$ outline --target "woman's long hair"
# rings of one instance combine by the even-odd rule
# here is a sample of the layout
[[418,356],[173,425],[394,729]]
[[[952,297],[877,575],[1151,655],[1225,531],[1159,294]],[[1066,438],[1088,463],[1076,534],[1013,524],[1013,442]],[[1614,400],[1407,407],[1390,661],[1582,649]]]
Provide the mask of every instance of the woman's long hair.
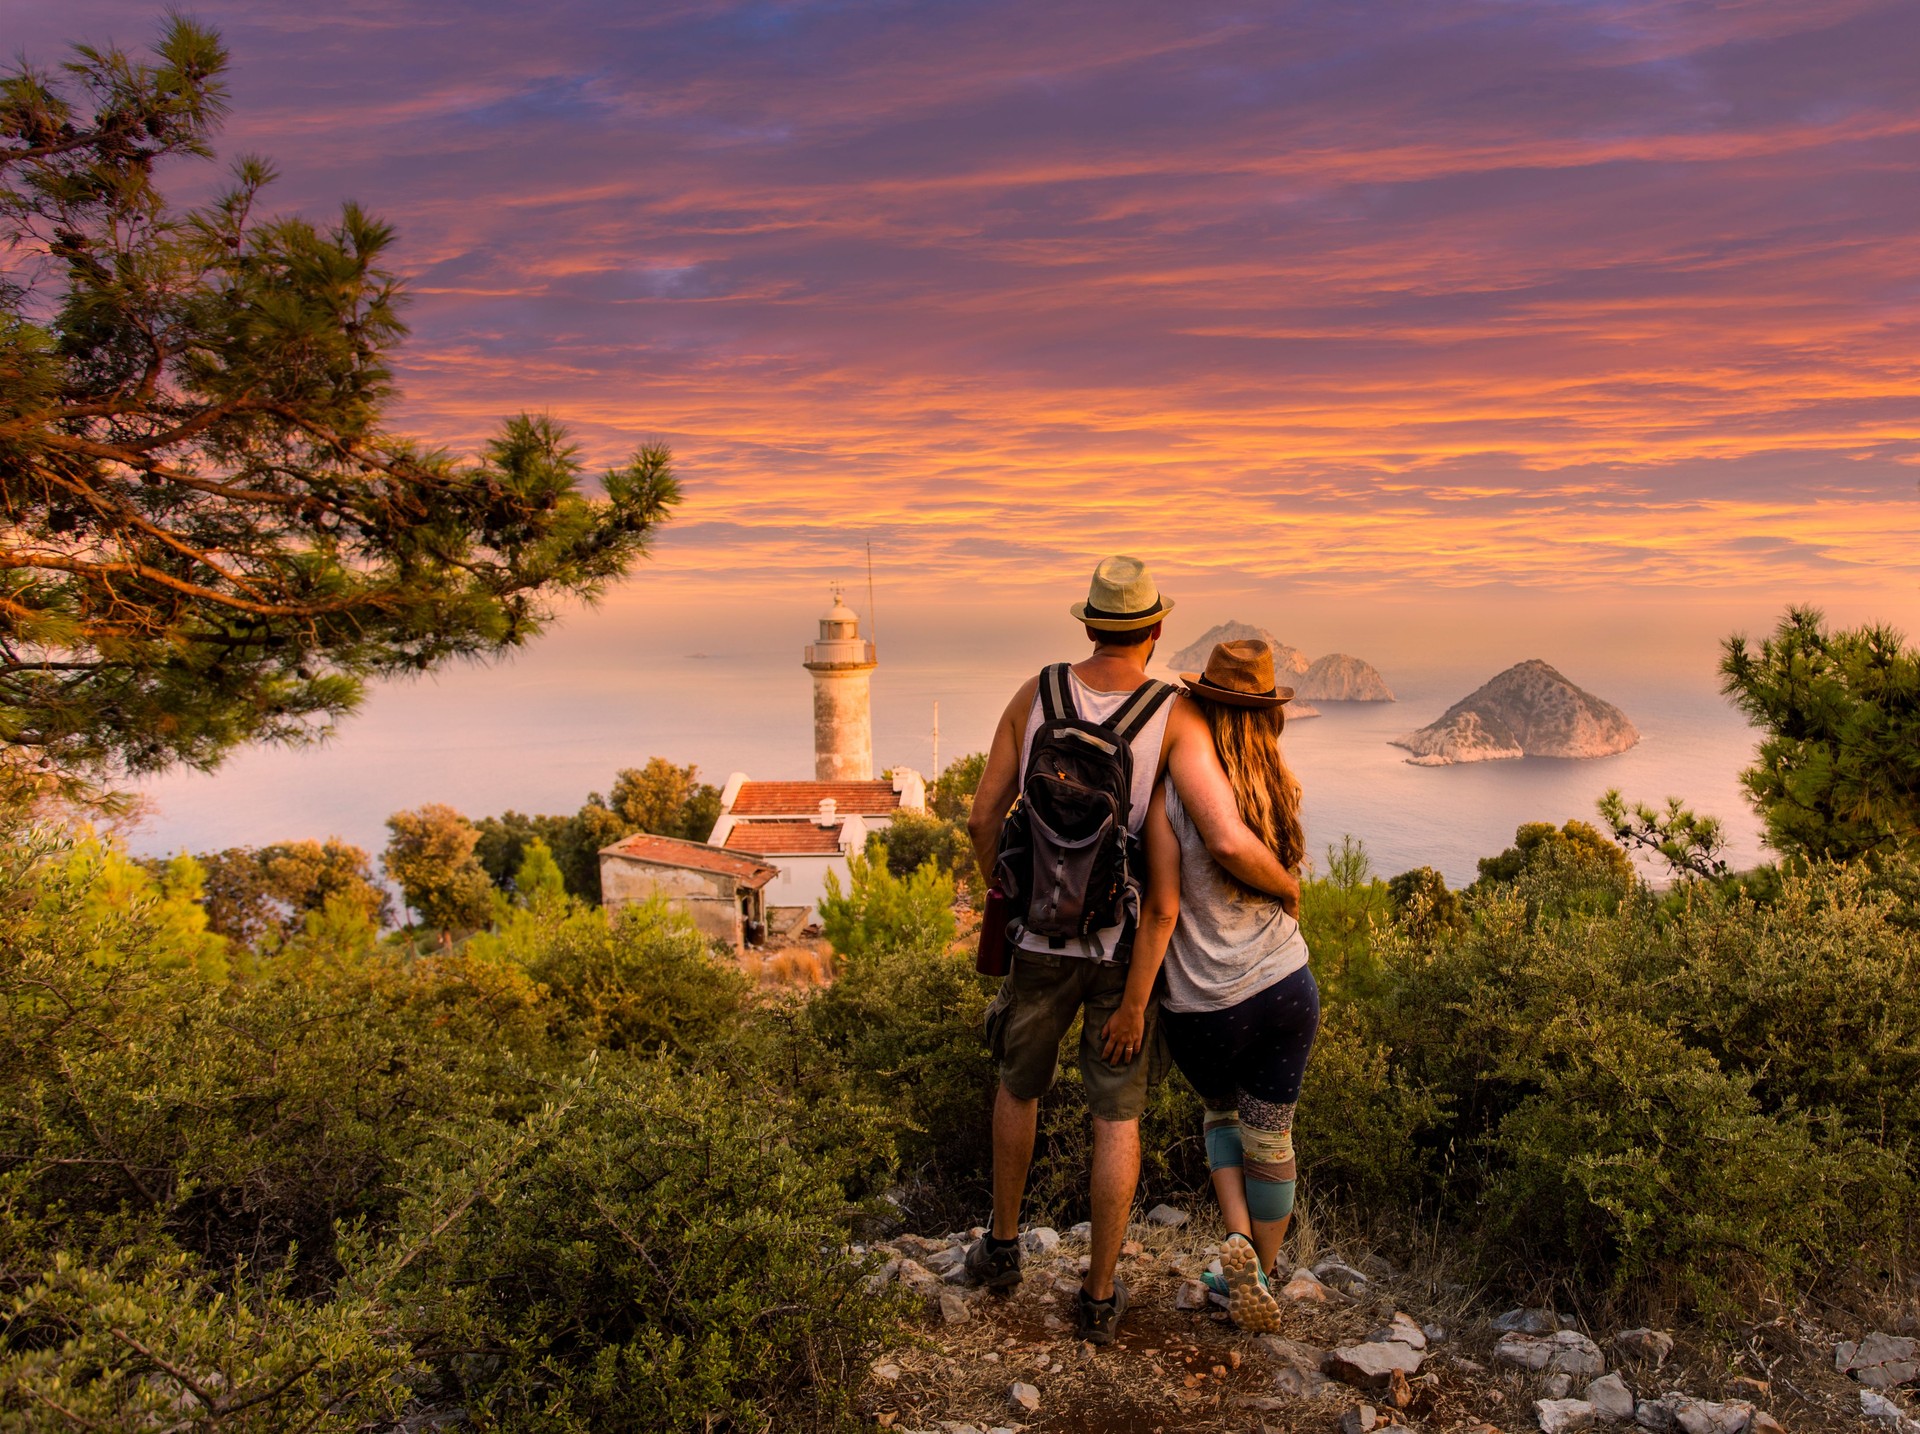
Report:
[[1254,709],[1203,701],[1198,704],[1204,713],[1243,821],[1289,871],[1298,871],[1305,857],[1305,836],[1300,817],[1301,787],[1282,755],[1279,739],[1284,723],[1283,708]]

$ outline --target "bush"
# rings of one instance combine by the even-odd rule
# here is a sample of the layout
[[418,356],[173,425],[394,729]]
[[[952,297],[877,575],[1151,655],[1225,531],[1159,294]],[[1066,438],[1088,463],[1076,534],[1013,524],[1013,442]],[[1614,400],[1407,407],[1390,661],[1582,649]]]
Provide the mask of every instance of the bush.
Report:
[[400,1292],[471,1353],[450,1365],[466,1400],[509,1427],[526,1430],[851,1428],[851,1397],[892,1318],[887,1307],[863,1291],[861,1265],[838,1255],[855,1212],[843,1192],[885,1148],[875,1112],[854,1105],[836,1109],[831,1143],[794,1131],[803,1114],[767,1090],[744,1091],[660,1061],[610,1063],[496,1193],[473,1206],[450,1234],[432,1242],[407,1273]]
[[955,938],[956,926],[953,910],[955,890],[952,878],[928,864],[901,878],[891,871],[884,845],[874,855],[849,857],[851,884],[844,894],[836,873],[826,874],[827,895],[819,902],[827,942],[843,957],[859,957],[891,950],[943,951]]

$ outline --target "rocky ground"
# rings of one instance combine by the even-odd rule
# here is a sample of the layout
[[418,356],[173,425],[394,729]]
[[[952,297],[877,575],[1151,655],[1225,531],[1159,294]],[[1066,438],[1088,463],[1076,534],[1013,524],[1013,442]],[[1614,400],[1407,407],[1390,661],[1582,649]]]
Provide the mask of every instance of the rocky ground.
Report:
[[1480,1307],[1473,1292],[1359,1250],[1317,1249],[1306,1231],[1282,1292],[1283,1332],[1262,1337],[1236,1330],[1197,1279],[1217,1259],[1219,1231],[1161,1206],[1131,1232],[1120,1270],[1134,1301],[1115,1346],[1097,1350],[1073,1338],[1074,1297],[1086,1259],[1085,1231],[1028,1230],[1025,1281],[1005,1295],[969,1287],[960,1259],[971,1233],[899,1236],[866,1252],[884,1261],[872,1280],[905,1290],[925,1315],[920,1336],[875,1360],[861,1407],[882,1428],[931,1434],[1181,1434],[1185,1431],[1455,1434],[1619,1428],[1622,1434],[1750,1434],[1870,1428],[1882,1434],[1920,1434],[1911,1387],[1920,1371],[1920,1303],[1891,1319],[1904,1332],[1827,1330],[1808,1314],[1784,1315],[1749,1329],[1738,1343],[1653,1329],[1594,1329],[1556,1310]]

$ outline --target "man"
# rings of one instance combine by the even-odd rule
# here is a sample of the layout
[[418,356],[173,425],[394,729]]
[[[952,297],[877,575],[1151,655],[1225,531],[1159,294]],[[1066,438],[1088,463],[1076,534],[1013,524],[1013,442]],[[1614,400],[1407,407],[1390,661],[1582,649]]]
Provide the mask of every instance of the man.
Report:
[[[967,1268],[979,1284],[1008,1289],[1021,1279],[1020,1210],[1036,1134],[1038,1103],[1055,1078],[1060,1043],[1076,1015],[1084,1016],[1078,1057],[1094,1122],[1091,1260],[1078,1297],[1078,1336],[1097,1344],[1111,1344],[1129,1297],[1115,1270],[1140,1171],[1139,1119],[1147,1098],[1155,1012],[1150,1002],[1145,1030],[1129,1045],[1106,1041],[1103,1034],[1125,991],[1130,932],[1118,927],[1063,942],[1026,932],[1017,919],[1009,930],[1013,965],[988,1013],[989,1034],[1001,1071],[993,1118],[994,1168],[992,1226],[968,1251]],[[1184,697],[1165,702],[1131,738],[1133,778],[1127,823],[1137,836],[1159,780],[1168,773],[1215,860],[1249,885],[1270,892],[1297,911],[1299,884],[1240,819],[1203,715]],[[1104,559],[1095,570],[1086,602],[1070,608],[1095,650],[1070,668],[1073,706],[1089,722],[1113,718],[1143,684],[1165,614],[1171,610],[1142,560],[1124,555]],[[1016,691],[996,729],[968,824],[980,870],[991,881],[1003,824],[1021,787],[1028,749],[1044,718],[1037,676]]]

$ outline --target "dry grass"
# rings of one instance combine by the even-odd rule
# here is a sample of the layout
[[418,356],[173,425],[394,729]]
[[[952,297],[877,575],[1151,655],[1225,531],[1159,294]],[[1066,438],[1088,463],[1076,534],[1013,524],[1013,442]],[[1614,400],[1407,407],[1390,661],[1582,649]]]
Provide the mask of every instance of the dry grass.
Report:
[[823,945],[767,950],[746,950],[739,957],[740,968],[758,987],[795,990],[809,990],[829,985],[834,977],[834,958],[830,950]]

